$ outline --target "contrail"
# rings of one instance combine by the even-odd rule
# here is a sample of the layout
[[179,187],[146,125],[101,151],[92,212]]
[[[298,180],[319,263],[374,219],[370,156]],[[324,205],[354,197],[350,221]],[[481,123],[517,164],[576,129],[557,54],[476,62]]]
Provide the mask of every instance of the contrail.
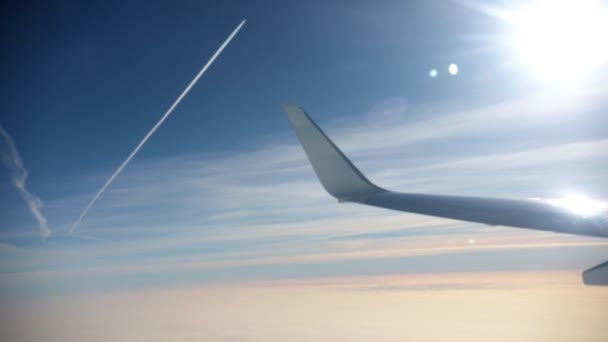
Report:
[[38,222],[40,235],[42,242],[51,235],[51,230],[49,229],[47,221],[40,209],[43,205],[43,202],[38,197],[34,195],[27,189],[25,184],[28,176],[28,173],[24,166],[20,155],[15,143],[10,136],[0,124],[0,134],[5,142],[7,148],[6,150],[2,149],[0,152],[0,156],[7,168],[10,169],[12,181],[19,194],[27,204],[31,212]]
[[244,19],[232,32],[201,70],[161,118],[145,136],[127,158],[118,168],[96,194],[84,210],[78,219],[73,225],[69,231],[69,234],[72,235],[74,231],[90,209],[105,190],[121,172],[151,136],[173,111],[198,80],[202,76],[224,49],[231,41],[245,23],[247,19]]

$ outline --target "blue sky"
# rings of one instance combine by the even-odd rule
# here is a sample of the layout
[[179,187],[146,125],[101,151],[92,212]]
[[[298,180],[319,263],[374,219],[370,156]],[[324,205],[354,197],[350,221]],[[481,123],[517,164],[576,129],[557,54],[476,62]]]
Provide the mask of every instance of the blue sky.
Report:
[[[8,72],[2,87],[4,110],[0,123],[15,142],[29,176],[26,187],[44,202],[42,210],[53,233],[48,245],[40,242],[36,221],[12,184],[10,168],[0,171],[0,242],[2,246],[2,289],[5,293],[112,289],[245,280],[373,274],[490,270],[586,268],[607,259],[607,246],[598,240],[475,225],[337,203],[321,189],[279,106],[286,101],[300,103],[371,179],[384,186],[404,191],[522,198],[555,197],[572,191],[607,200],[608,125],[605,70],[577,84],[544,84],[536,82],[503,42],[508,33],[509,25],[461,1],[307,2],[120,2],[91,3],[67,2],[13,4],[5,32],[7,48],[2,58]],[[78,232],[101,240],[74,239],[65,234],[90,199],[163,113],[231,31],[245,17],[248,23],[186,98],[91,210]],[[458,76],[447,75],[451,62],[460,65]],[[428,77],[434,67],[440,72],[437,78]]]

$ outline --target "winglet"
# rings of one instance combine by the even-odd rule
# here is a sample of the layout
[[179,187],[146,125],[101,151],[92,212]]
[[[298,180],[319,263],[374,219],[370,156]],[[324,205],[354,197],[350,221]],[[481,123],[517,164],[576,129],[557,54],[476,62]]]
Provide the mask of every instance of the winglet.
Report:
[[370,196],[384,190],[370,182],[352,163],[299,106],[291,104],[284,104],[283,107],[287,113],[288,118],[316,174],[326,191],[340,201],[348,201],[363,202]]

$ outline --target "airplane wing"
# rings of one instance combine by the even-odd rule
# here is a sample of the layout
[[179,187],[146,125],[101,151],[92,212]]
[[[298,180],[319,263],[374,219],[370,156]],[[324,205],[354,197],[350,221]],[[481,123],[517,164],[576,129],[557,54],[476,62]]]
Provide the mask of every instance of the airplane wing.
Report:
[[[395,192],[381,188],[368,180],[299,106],[287,104],[283,106],[287,113],[288,118],[315,172],[326,191],[341,202],[354,202],[367,205],[420,214],[492,225],[499,225],[597,237],[608,237],[608,217],[598,215],[584,216],[565,208],[546,201],[439,195]],[[607,271],[607,267],[602,268]]]

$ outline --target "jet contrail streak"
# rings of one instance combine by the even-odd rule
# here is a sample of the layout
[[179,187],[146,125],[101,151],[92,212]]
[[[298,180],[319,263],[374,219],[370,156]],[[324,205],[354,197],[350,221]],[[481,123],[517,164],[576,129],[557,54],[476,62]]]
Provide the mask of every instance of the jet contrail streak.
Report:
[[202,76],[224,49],[231,41],[245,23],[247,19],[244,19],[232,32],[201,70],[161,118],[146,135],[126,159],[118,168],[96,194],[86,207],[78,219],[73,225],[69,231],[69,234],[72,235],[74,231],[90,209],[105,190],[120,173],[136,154],[151,136],[173,111],[198,80]]

